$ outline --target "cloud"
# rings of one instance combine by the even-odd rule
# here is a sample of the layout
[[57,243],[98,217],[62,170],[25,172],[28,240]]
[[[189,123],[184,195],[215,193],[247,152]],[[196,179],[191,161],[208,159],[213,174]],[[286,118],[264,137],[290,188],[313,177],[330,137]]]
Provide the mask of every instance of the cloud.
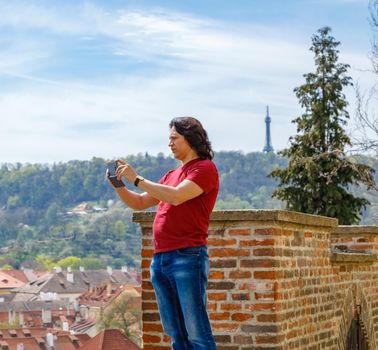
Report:
[[[292,90],[303,82],[302,74],[313,70],[312,55],[308,50],[309,41],[292,40],[294,31],[290,29],[221,21],[163,9],[117,9],[105,8],[88,3],[59,7],[53,5],[43,6],[21,2],[0,2],[0,27],[9,32],[19,33],[13,43],[0,36],[0,51],[5,58],[0,65],[0,77],[5,83],[0,90],[0,161],[54,161],[74,159],[88,159],[94,156],[109,158],[147,151],[154,154],[160,151],[167,152],[167,124],[172,117],[180,115],[193,115],[199,117],[207,128],[216,150],[232,149],[249,151],[262,149],[264,142],[264,117],[266,104],[271,106],[273,145],[276,150],[285,147],[288,139],[295,131],[290,121],[301,112]],[[366,62],[359,53],[349,52],[344,57],[353,61],[353,66],[365,66]],[[103,65],[110,65],[103,74]]]

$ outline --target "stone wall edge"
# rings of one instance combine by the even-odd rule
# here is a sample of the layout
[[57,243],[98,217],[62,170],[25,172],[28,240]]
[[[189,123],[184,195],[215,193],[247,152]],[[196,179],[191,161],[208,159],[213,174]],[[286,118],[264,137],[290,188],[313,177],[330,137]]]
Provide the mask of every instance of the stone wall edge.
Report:
[[[253,210],[246,209],[244,210],[233,210],[213,211],[211,218],[211,222],[236,221],[260,221],[265,222],[269,221],[291,223],[312,226],[319,227],[336,228],[338,221],[337,219],[314,215],[301,213],[292,211],[268,209],[260,210],[259,209]],[[142,225],[145,223],[152,222],[156,212],[136,211],[133,213],[132,220]]]

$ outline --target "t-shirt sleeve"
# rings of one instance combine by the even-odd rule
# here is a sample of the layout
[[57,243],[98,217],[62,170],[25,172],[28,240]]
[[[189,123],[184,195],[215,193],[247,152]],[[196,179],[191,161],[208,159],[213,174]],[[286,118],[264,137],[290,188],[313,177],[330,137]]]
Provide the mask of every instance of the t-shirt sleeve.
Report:
[[160,179],[158,183],[161,184],[165,184],[167,181],[170,175],[173,171],[174,170],[171,170],[169,171]]
[[186,179],[194,182],[206,193],[210,192],[213,189],[218,185],[218,174],[214,164],[210,161],[200,162],[196,163],[194,167],[188,171]]

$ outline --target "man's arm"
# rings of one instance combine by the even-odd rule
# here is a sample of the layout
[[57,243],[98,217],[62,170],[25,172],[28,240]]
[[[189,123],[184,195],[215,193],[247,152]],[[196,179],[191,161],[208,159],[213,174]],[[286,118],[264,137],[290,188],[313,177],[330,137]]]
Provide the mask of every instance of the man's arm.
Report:
[[[150,181],[146,179],[139,182],[138,187],[145,191],[147,195],[157,200],[156,204],[160,201],[162,201],[176,206],[185,202],[202,194],[203,192],[202,188],[192,181],[184,179],[180,184],[175,187],[161,184]],[[119,181],[123,175],[127,181],[133,184],[137,175],[131,165],[119,159],[119,165],[116,173]]]
[[140,194],[133,191],[128,190],[126,187],[118,187],[120,188],[115,188],[115,190],[122,201],[129,207],[134,210],[143,210],[149,208],[158,204],[159,200],[153,197],[149,194],[145,192],[145,193]]
[[159,184],[148,180],[140,181],[137,186],[147,192],[152,197],[164,202],[177,206],[185,202],[202,194],[203,192],[202,188],[192,181],[184,179],[178,186],[175,187]]

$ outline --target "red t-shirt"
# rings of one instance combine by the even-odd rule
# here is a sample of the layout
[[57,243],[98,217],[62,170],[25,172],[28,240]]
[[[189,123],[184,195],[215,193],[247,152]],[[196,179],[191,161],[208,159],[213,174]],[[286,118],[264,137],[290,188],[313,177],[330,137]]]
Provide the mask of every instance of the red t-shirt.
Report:
[[214,163],[210,160],[204,160],[197,158],[174,170],[169,171],[159,182],[159,183],[175,187],[184,180],[187,179],[197,184],[204,192],[200,195],[177,206],[172,205],[165,202],[160,202],[158,207],[153,226],[154,242],[154,246],[155,252],[165,252],[183,248],[201,246],[207,244],[208,229],[210,215],[215,204],[219,188],[219,179],[217,169]]

